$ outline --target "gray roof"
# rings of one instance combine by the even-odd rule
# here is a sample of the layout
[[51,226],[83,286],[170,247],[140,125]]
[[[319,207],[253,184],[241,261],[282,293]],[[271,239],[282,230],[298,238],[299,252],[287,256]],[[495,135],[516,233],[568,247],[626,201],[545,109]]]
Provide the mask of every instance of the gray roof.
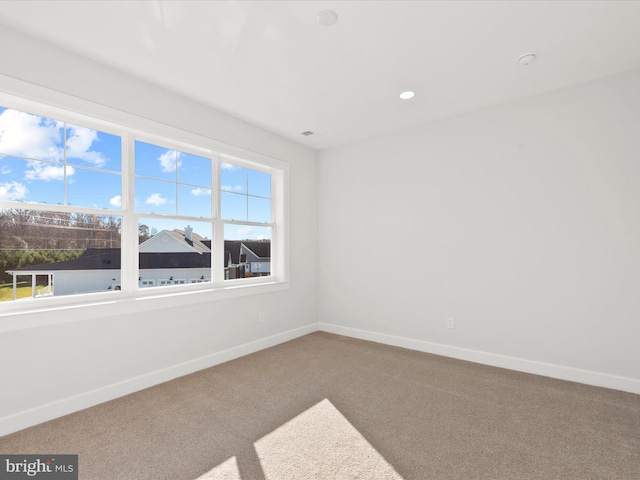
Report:
[[75,270],[115,269],[121,269],[121,257],[119,248],[88,248],[81,256],[75,259],[58,262],[34,265],[18,268],[11,270],[16,272],[31,271],[52,271]]
[[206,253],[210,252],[211,241],[206,239],[195,233],[192,233],[191,240],[187,240],[184,230],[175,229],[171,231],[166,232],[179,240],[185,242],[192,247],[197,251],[201,253]]
[[[35,265],[13,269],[8,272],[59,271],[111,269],[117,270],[121,268],[121,254],[119,248],[88,248],[79,258],[59,262]],[[207,250],[202,253],[192,252],[158,253],[139,253],[139,269],[193,268],[210,268],[211,264],[210,244],[210,240],[203,240],[202,245]],[[262,241],[226,240],[224,244],[224,266],[228,266],[230,253],[232,264],[239,264],[241,245],[243,244],[257,256],[267,261],[270,257],[270,242]]]
[[258,258],[270,258],[270,251],[271,241],[266,241],[254,240],[256,241],[248,240],[243,240],[242,242],[245,246],[248,249],[255,254]]
[[[121,269],[121,256],[119,248],[88,248],[83,255],[75,259],[59,262],[35,265],[15,269],[11,272],[48,271],[71,271],[76,270]],[[139,253],[139,269],[192,268],[209,268],[211,264],[211,255],[192,252],[180,252],[176,253]]]

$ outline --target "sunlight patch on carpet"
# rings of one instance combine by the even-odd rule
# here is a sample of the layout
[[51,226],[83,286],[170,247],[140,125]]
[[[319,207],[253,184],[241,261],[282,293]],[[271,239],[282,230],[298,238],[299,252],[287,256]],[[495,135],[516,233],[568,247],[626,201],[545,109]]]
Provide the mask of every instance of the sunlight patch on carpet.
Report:
[[240,474],[237,463],[237,458],[233,456],[196,479],[197,480],[242,480]]
[[336,480],[341,479],[385,479],[402,480],[402,478],[382,456],[335,407],[327,398],[320,402],[254,443],[266,480],[274,480],[298,478],[303,479],[319,478]]

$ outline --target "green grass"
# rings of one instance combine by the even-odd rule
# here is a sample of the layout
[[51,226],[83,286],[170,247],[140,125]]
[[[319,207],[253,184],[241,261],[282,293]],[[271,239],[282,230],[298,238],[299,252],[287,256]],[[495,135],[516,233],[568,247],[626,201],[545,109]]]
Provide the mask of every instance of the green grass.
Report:
[[[17,291],[16,291],[18,299],[32,296],[32,288],[30,282],[19,282],[17,285]],[[8,284],[0,285],[0,302],[13,300],[13,283]],[[43,285],[37,285],[37,290],[43,287]]]

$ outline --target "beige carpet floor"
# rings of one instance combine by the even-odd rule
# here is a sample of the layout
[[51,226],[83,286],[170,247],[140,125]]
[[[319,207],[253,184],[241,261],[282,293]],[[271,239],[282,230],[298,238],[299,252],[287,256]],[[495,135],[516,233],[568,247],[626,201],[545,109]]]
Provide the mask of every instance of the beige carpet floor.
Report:
[[640,479],[640,396],[500,369],[318,332],[260,352],[0,438],[0,453],[79,454],[80,478],[92,480],[301,479],[424,479],[447,480],[492,479],[591,480]]

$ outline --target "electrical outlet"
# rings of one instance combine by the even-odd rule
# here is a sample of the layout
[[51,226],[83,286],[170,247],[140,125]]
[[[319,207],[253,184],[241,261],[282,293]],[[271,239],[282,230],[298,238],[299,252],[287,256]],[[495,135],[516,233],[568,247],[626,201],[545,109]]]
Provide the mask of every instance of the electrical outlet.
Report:
[[455,328],[455,321],[454,317],[447,317],[446,323],[447,327],[447,328],[451,329]]
[[266,317],[265,312],[260,312],[258,322],[260,323],[264,323]]

